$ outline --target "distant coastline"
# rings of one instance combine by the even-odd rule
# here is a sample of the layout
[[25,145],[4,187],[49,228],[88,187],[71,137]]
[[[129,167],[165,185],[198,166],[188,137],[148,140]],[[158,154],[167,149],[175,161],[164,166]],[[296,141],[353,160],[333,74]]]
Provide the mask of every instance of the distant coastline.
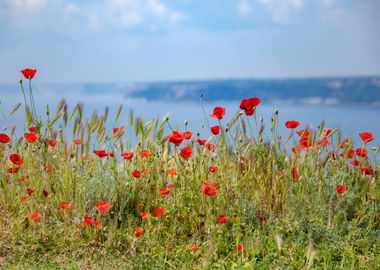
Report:
[[[198,102],[202,94],[204,102],[211,102],[240,100],[249,96],[258,96],[264,103],[295,105],[293,104],[336,106],[357,106],[361,105],[375,107],[380,107],[380,76],[365,76],[361,77],[344,77],[273,79],[234,79],[179,81],[157,82],[125,82],[89,83],[34,83],[34,89],[42,95],[50,96],[55,93],[59,95],[70,92],[80,95],[91,95],[116,94],[124,99],[142,102],[160,101],[167,102]],[[19,86],[16,81],[14,84],[0,84],[1,100],[6,95],[18,93]]]

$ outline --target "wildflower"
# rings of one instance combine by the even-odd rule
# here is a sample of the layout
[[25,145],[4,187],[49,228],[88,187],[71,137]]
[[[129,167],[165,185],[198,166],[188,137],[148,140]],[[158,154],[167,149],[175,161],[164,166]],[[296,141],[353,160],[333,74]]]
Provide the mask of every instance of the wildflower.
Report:
[[199,244],[195,243],[190,244],[190,247],[189,247],[192,251],[196,251],[200,248]]
[[211,165],[213,166],[209,166],[208,170],[210,170],[208,171],[213,173],[217,171],[218,167],[215,165]]
[[49,146],[54,147],[55,147],[55,146],[57,143],[57,141],[55,140],[50,140],[49,142]]
[[36,212],[31,214],[28,216],[29,221],[36,221],[36,222],[40,220],[42,217],[42,215],[40,213]]
[[297,128],[300,124],[299,122],[294,120],[289,120],[291,121],[287,121],[285,124],[286,128],[292,129]]
[[243,252],[244,254],[244,246],[242,245],[238,245],[234,247],[234,250],[237,252],[242,254]]
[[218,135],[220,131],[220,126],[213,126],[212,128],[211,126],[211,131],[214,135]]
[[123,159],[131,160],[133,157],[133,152],[130,152],[126,151],[122,153],[121,156]]
[[9,158],[12,163],[19,166],[23,164],[23,161],[20,155],[16,154],[11,154]]
[[214,187],[216,186],[210,185],[203,185],[201,189],[201,191],[204,195],[209,196],[215,196],[217,194],[218,188]]
[[97,202],[96,202],[95,206],[97,210],[101,213],[107,213],[112,206],[110,205],[108,201],[99,201]]
[[337,185],[336,188],[337,193],[342,194],[346,191],[346,186],[344,185]]
[[21,199],[22,202],[24,202],[28,199],[27,198],[26,196],[22,196]]
[[374,140],[374,137],[372,133],[368,132],[360,132],[359,135],[364,143],[370,142],[370,141]]
[[246,115],[249,116],[254,114],[255,110],[255,109],[261,102],[262,101],[258,98],[254,97],[255,98],[243,99],[240,104],[240,109],[244,110]]
[[167,169],[168,176],[169,175],[176,175],[177,174],[177,170],[174,168],[171,168]]
[[151,151],[146,149],[144,150],[142,150],[141,153],[141,157],[145,158],[146,157],[150,157],[151,155]]
[[197,139],[196,141],[199,145],[203,146],[207,141],[208,140]]
[[216,118],[220,120],[222,119],[226,112],[226,109],[221,107],[215,107],[212,114],[210,114],[210,117]]
[[171,135],[169,137],[169,142],[175,144],[177,146],[178,146],[183,142],[184,138],[183,134],[179,132],[175,131],[173,131]]
[[60,208],[66,210],[66,209],[70,209],[72,208],[72,204],[69,202],[64,201],[60,203]]
[[144,169],[142,172],[142,174],[146,175],[147,174],[151,174],[152,172],[152,170],[150,169]]
[[33,126],[32,127],[28,127],[30,128],[28,129],[30,133],[34,133],[37,132],[37,128]]
[[96,220],[95,219],[94,224],[96,228],[100,228],[102,226],[102,222],[100,220]]
[[47,198],[49,196],[49,192],[48,191],[44,189],[43,192],[42,192],[44,197]]
[[88,215],[84,216],[83,221],[86,225],[90,225],[93,224],[94,218],[93,216],[86,216]]
[[29,196],[33,194],[34,190],[35,189],[30,188],[27,188],[26,192]]
[[350,163],[354,166],[358,166],[362,163],[358,160],[354,160]]
[[114,137],[115,136],[116,136],[120,137],[124,135],[125,133],[125,131],[121,128],[113,128]]
[[50,173],[54,171],[54,168],[50,166],[46,166],[44,169],[45,172]]
[[21,70],[21,72],[27,80],[28,79],[32,79],[35,75],[37,71],[36,69],[32,69],[26,68],[28,69]]
[[135,227],[134,230],[134,232],[137,237],[141,237],[143,234],[143,228],[141,227]]
[[169,195],[170,193],[170,188],[166,187],[162,188],[160,188],[159,191],[160,195]]
[[361,168],[361,170],[362,174],[367,175],[369,175],[373,176],[374,174],[374,170],[370,168],[366,167],[365,167]]
[[207,144],[207,149],[211,151],[212,151],[216,149],[216,146],[213,144]]
[[163,216],[165,213],[166,209],[164,208],[155,208],[153,211],[154,215],[157,217]]
[[6,134],[5,133],[1,133],[0,136],[0,142],[4,144],[5,144],[11,141],[10,137]]
[[148,212],[140,212],[140,216],[142,219],[146,219],[150,218],[150,213]]
[[220,215],[218,215],[217,220],[218,220],[218,224],[222,224],[221,225],[226,223],[228,220],[228,218],[222,214]]
[[34,133],[25,133],[24,135],[24,139],[28,142],[32,143],[36,141],[39,137],[39,135]]
[[363,157],[364,158],[368,156],[368,151],[364,148],[359,148],[357,149],[356,150],[356,155],[360,157]]
[[295,166],[292,170],[292,178],[293,180],[297,180],[298,174],[297,169]]
[[101,158],[105,157],[109,156],[108,155],[105,150],[94,150],[94,154],[99,157]]
[[136,178],[140,178],[141,176],[141,172],[139,170],[135,170],[132,172],[132,176]]
[[82,144],[82,140],[80,139],[75,139],[74,141],[73,139],[73,144],[77,145],[81,145]]
[[20,168],[16,167],[14,168],[8,168],[7,171],[9,173],[17,173],[19,169]]
[[190,147],[185,147],[183,148],[182,148],[180,152],[180,156],[184,158],[185,159],[187,159],[191,157],[192,153],[192,148]]
[[186,140],[190,140],[192,136],[192,132],[188,131],[187,132],[183,132],[182,134],[184,139]]

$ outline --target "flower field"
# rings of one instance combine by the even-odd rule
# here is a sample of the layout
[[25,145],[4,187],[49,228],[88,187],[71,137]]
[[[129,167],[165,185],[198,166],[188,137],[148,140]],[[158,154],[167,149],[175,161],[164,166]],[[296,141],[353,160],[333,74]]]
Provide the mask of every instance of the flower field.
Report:
[[[20,80],[24,101],[23,105],[17,105],[9,114],[25,108],[25,123],[19,123],[17,127],[3,126],[0,134],[0,268],[9,269],[379,269],[380,259],[379,163],[376,157],[380,147],[376,134],[360,130],[355,136],[343,138],[338,129],[330,129],[322,124],[316,129],[292,119],[280,123],[277,111],[273,113],[270,127],[263,127],[263,120],[259,116],[261,100],[257,97],[248,97],[240,102],[240,112],[226,121],[229,112],[221,105],[210,112],[205,112],[205,121],[209,136],[199,137],[199,130],[180,129],[172,124],[170,118],[144,120],[129,113],[129,122],[118,123],[119,116],[126,113],[121,105],[114,116],[107,111],[85,119],[81,103],[71,108],[63,100],[54,111],[47,110],[44,117],[37,114],[32,89],[36,70],[26,69],[21,71],[26,79]],[[278,133],[278,125],[286,126],[288,133],[285,137]],[[137,143],[132,145],[130,137],[136,137]],[[108,129],[106,123],[111,123],[115,128]]]

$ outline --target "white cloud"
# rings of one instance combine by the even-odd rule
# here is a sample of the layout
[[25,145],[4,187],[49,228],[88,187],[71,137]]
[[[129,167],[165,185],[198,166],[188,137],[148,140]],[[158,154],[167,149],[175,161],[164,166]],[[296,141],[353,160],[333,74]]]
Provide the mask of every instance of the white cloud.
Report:
[[[87,1],[80,3],[76,1],[54,0],[0,0],[0,22],[16,26],[20,29],[24,28],[30,30],[33,28],[38,30],[43,28],[48,29],[52,29],[61,34],[66,34],[70,36],[79,36],[85,33],[96,32],[102,29],[106,29],[111,26],[116,29],[121,28],[130,28],[147,23],[148,28],[152,27],[157,28],[180,21],[183,17],[183,13],[171,9],[160,0],[99,0]],[[25,18],[28,18],[28,24],[25,24]]]
[[249,4],[247,0],[241,0],[238,4],[238,8],[239,14],[243,16],[249,14],[251,12],[252,8],[250,4]]
[[270,13],[272,17],[273,22],[283,24],[288,24],[291,19],[293,12],[301,9],[304,5],[304,0],[256,0],[256,1],[264,6]]

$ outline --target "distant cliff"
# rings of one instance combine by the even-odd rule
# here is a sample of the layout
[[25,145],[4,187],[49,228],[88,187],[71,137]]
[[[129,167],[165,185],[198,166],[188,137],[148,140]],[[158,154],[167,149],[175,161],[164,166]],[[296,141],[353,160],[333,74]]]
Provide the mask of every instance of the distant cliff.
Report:
[[259,97],[266,102],[277,102],[280,100],[287,103],[326,104],[332,105],[337,104],[351,104],[355,103],[370,104],[376,106],[380,106],[380,77],[349,77],[345,78],[286,79],[263,79],[219,80],[164,82],[148,83],[138,83],[134,84],[128,93],[128,97],[139,98],[144,98],[148,100],[191,101],[198,101],[201,94],[203,94],[205,101],[228,100],[239,100],[248,97],[255,96]]

